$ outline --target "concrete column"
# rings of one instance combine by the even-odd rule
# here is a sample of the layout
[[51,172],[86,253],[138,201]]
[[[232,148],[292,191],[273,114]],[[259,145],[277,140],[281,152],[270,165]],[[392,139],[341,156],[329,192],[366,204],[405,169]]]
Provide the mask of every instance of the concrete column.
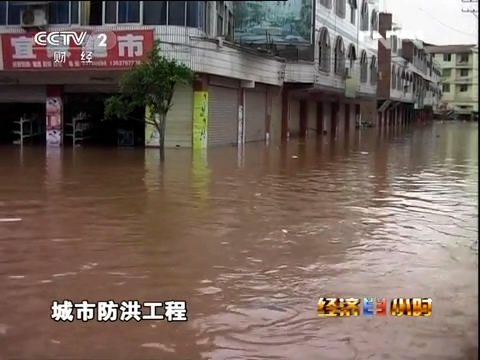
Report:
[[300,138],[304,138],[306,137],[307,129],[307,101],[305,100],[301,100],[300,103],[300,115],[299,113],[300,121],[299,127],[300,129]]
[[345,120],[345,132],[347,135],[350,131],[350,106],[349,104],[345,104],[344,110],[345,112],[345,116],[344,114]]
[[282,103],[281,124],[281,137],[282,141],[286,141],[288,137],[288,125],[289,109],[288,92],[288,88],[284,87],[282,91]]
[[323,135],[324,127],[324,109],[323,104],[320,100],[320,102],[317,102],[316,120],[317,126],[317,134],[319,135]]
[[333,138],[336,137],[337,127],[338,113],[339,107],[339,103],[337,102],[332,102],[331,105],[331,124],[330,129],[331,129],[330,133]]

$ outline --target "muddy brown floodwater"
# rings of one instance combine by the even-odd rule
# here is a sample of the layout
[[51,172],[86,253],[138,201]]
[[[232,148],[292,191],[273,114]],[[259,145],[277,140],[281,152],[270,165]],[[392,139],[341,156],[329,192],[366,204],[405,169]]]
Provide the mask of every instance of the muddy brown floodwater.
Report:
[[[186,150],[167,150],[165,164],[161,167],[157,150],[76,148],[61,153],[40,148],[3,146],[0,152],[0,359],[9,359],[289,359],[300,360],[391,359],[475,359],[478,353],[478,237],[478,125],[470,123],[440,123],[421,127],[388,131],[377,137],[376,129],[365,130],[347,140],[292,141],[285,147],[250,144],[241,154],[234,148],[209,149],[206,158]],[[52,300],[95,301],[104,300],[187,300],[189,322],[143,321],[100,323],[94,321],[54,322],[50,317]],[[433,298],[433,316],[424,318],[396,317],[317,318],[316,314],[317,298],[324,296],[429,297]]]

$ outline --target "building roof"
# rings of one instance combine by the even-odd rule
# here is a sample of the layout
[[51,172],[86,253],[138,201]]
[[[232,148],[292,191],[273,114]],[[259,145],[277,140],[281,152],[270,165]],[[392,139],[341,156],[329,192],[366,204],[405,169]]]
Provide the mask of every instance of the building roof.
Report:
[[427,46],[426,49],[429,53],[460,53],[471,52],[473,47],[476,46],[473,44],[471,45],[453,45],[437,46],[431,45],[433,46]]

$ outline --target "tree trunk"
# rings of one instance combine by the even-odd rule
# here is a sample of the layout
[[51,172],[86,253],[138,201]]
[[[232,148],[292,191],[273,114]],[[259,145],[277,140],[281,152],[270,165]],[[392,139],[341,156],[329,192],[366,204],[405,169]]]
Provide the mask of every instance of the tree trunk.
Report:
[[161,161],[165,160],[164,159],[164,144],[165,138],[166,118],[166,114],[158,113],[156,114],[155,115],[155,122],[157,130],[159,134],[159,144]]

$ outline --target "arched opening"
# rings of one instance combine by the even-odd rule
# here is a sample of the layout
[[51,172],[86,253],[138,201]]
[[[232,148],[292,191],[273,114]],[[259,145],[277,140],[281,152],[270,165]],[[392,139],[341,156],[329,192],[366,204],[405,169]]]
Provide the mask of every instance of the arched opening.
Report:
[[338,36],[336,42],[335,47],[334,66],[334,70],[335,74],[339,75],[343,75],[344,74],[345,64],[345,49],[343,40],[341,36]]
[[336,0],[335,4],[336,8],[335,9],[336,15],[342,18],[345,18],[346,8],[346,0]]
[[401,72],[401,68],[399,66],[397,69],[397,90],[401,90],[402,86]]
[[364,0],[362,4],[361,12],[360,25],[360,30],[363,31],[368,31],[369,27],[369,15],[368,4],[366,0]]
[[378,31],[378,17],[377,13],[375,9],[372,10],[371,21],[371,30],[374,31]]
[[396,89],[396,67],[393,63],[392,65],[391,74],[391,87],[392,89]]
[[320,31],[319,48],[319,70],[326,72],[330,72],[331,52],[330,38],[327,27],[323,27]]
[[377,60],[375,56],[372,56],[370,66],[370,82],[373,86],[374,85],[377,83]]
[[348,48],[347,56],[349,60],[349,68],[352,69],[353,69],[354,65],[354,63],[357,59],[357,55],[355,46],[352,44],[350,44]]
[[367,54],[365,50],[362,50],[360,60],[360,79],[361,83],[365,83],[367,82],[368,74],[368,67]]
[[357,0],[348,0],[349,5],[350,9],[350,23],[354,25],[356,24],[356,16],[357,4]]

